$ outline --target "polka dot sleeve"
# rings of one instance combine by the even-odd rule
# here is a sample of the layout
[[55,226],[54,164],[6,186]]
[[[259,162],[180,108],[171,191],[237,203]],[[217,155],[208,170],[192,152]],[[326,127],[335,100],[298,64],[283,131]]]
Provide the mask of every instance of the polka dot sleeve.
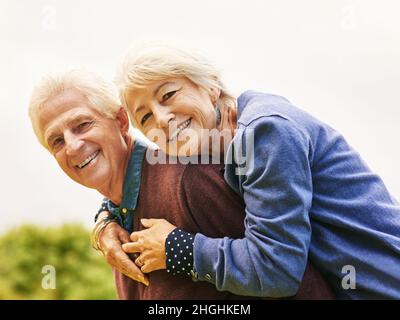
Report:
[[178,228],[176,228],[168,235],[165,243],[166,253],[166,268],[168,272],[174,275],[181,274],[191,275],[191,271],[193,268],[193,251],[194,235],[183,230]]

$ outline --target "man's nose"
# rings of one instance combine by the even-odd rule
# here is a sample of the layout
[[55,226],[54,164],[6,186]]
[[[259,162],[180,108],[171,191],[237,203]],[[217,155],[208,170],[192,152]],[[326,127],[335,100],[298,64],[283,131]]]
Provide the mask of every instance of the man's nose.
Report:
[[78,153],[82,147],[84,143],[83,140],[76,135],[72,133],[66,133],[64,136],[66,149],[66,153],[68,156],[72,156]]

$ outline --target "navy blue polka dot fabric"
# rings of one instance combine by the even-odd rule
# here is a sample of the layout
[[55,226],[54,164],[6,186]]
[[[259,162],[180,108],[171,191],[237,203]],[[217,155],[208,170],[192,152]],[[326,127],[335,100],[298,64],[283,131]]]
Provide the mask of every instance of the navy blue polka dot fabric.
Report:
[[166,268],[168,272],[174,275],[181,274],[191,275],[190,271],[193,269],[193,251],[194,235],[176,227],[167,237],[165,244],[166,250]]

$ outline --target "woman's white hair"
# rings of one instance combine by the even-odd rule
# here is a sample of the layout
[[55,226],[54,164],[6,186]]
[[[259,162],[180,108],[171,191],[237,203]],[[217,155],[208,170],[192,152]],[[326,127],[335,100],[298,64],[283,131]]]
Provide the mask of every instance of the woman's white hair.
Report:
[[130,49],[117,70],[115,81],[119,90],[121,99],[125,102],[124,95],[126,91],[144,87],[150,83],[155,81],[164,80],[173,77],[185,77],[198,86],[208,91],[212,88],[220,89],[221,93],[217,103],[219,107],[236,107],[236,100],[226,89],[221,80],[219,71],[207,60],[201,56],[196,54],[190,53],[182,49],[161,43],[144,45],[138,49]]
[[49,100],[59,95],[68,90],[73,89],[81,93],[88,101],[91,106],[106,117],[110,118],[114,118],[121,105],[117,89],[112,82],[108,82],[96,73],[82,68],[70,69],[62,72],[45,75],[34,88],[29,105],[29,114],[34,131],[40,143],[46,147],[44,139],[43,133],[40,127],[40,112]]

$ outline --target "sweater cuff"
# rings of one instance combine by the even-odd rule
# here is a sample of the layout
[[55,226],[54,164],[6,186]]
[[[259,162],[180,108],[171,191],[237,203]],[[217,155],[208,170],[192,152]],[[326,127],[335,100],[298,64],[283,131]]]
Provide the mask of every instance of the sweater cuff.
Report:
[[178,228],[176,228],[168,235],[165,242],[166,260],[166,269],[168,273],[172,273],[173,275],[182,274],[191,276],[191,272],[193,268],[193,246],[195,235]]
[[194,265],[192,275],[192,279],[195,281],[206,281],[215,284],[218,280],[214,266],[216,258],[219,252],[219,243],[220,239],[209,238],[203,235],[204,234],[197,233],[195,237],[194,247],[195,249],[193,253],[194,261]]

